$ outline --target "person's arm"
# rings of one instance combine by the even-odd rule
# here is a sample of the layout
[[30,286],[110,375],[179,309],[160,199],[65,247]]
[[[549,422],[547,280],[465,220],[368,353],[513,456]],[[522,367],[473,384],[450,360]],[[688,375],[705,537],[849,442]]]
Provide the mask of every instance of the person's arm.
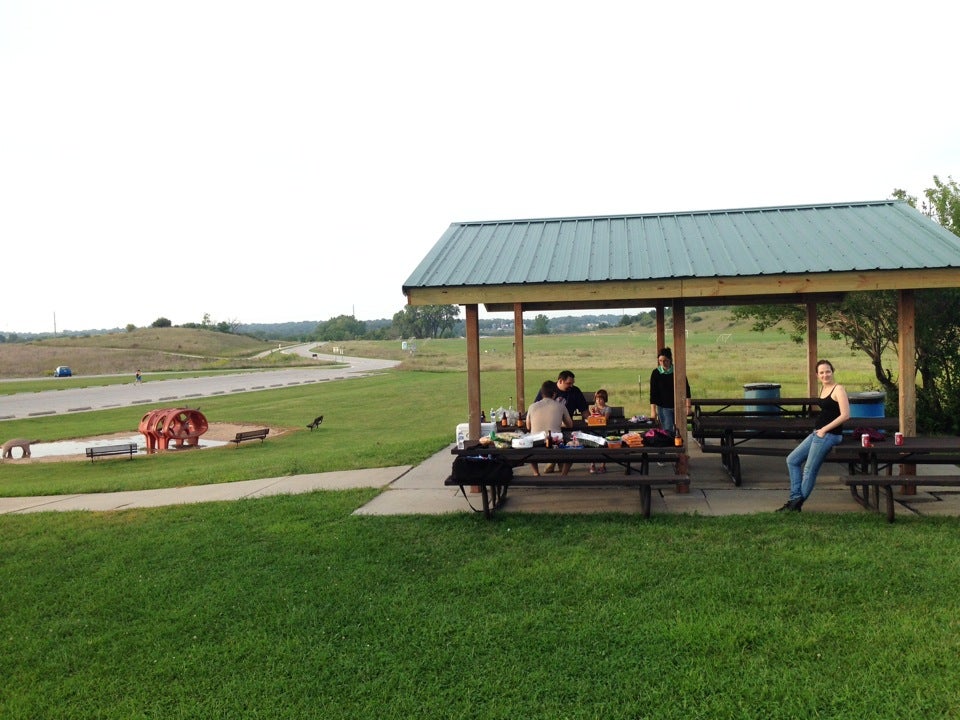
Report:
[[563,416],[561,422],[561,426],[568,429],[573,427],[573,423],[572,418],[570,414],[564,406],[563,411]]

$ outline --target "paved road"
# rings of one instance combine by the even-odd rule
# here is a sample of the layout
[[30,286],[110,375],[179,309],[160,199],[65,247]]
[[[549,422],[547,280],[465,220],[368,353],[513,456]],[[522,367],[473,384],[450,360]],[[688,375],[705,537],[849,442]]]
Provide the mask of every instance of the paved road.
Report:
[[[169,402],[173,405],[191,406],[197,404],[196,399],[215,395],[271,389],[287,386],[365,376],[396,366],[398,361],[320,354],[317,359],[340,363],[341,367],[304,367],[279,370],[259,371],[179,379],[150,381],[149,376],[143,384],[128,383],[108,386],[68,389],[0,396],[0,420],[18,419],[36,416],[97,410],[143,404]],[[316,347],[316,343],[286,348],[282,351],[310,355],[309,348]]]

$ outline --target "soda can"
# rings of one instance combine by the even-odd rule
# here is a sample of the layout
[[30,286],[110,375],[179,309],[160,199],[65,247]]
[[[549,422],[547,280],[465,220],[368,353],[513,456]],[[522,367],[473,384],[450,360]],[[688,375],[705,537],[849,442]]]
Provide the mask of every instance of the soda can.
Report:
[[861,441],[862,447],[871,447],[871,443],[870,436],[867,432],[861,435]]
[[904,442],[904,437],[902,432],[896,432],[895,435],[895,445],[900,446],[902,446]]

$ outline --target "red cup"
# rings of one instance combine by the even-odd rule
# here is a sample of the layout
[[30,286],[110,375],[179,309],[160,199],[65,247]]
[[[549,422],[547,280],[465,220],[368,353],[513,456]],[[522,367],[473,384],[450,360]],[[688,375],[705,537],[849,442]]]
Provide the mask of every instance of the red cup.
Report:
[[861,435],[861,443],[863,448],[871,447],[870,435],[866,433]]
[[902,446],[904,442],[904,437],[902,432],[896,432],[895,435],[895,445],[900,446]]

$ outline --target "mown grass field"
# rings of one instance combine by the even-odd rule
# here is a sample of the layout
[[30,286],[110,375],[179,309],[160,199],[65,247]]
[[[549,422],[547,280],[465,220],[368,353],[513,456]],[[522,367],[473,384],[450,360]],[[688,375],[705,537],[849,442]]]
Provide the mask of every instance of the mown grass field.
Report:
[[[869,513],[764,515],[711,518],[672,515],[524,516],[371,517],[351,515],[377,493],[363,490],[106,513],[43,513],[0,517],[0,718],[799,718],[951,718],[960,706],[960,536],[955,518],[903,517],[890,526]],[[453,425],[465,417],[464,376],[458,369],[417,369],[370,378],[203,399],[210,420],[301,427],[262,445],[105,462],[0,465],[0,486],[12,493],[164,486],[347,467],[415,462],[451,442]],[[564,355],[561,337],[528,344],[527,388],[564,366],[576,370],[581,388],[603,383],[625,397],[652,368],[635,337],[618,341],[599,335],[566,339],[582,356]],[[787,380],[794,356],[802,367],[802,351],[791,344],[779,364],[761,365],[765,343],[727,342],[711,363],[691,368],[691,384],[730,393],[746,382]],[[129,408],[1,423],[0,430],[74,437],[134,427]],[[512,372],[493,369],[509,351],[510,341],[485,343],[484,405],[500,404],[512,394]],[[420,343],[412,363],[424,363],[428,352],[453,359],[457,342]],[[824,349],[845,379],[858,372],[855,359]],[[317,409],[328,417],[318,433],[301,428]]]

